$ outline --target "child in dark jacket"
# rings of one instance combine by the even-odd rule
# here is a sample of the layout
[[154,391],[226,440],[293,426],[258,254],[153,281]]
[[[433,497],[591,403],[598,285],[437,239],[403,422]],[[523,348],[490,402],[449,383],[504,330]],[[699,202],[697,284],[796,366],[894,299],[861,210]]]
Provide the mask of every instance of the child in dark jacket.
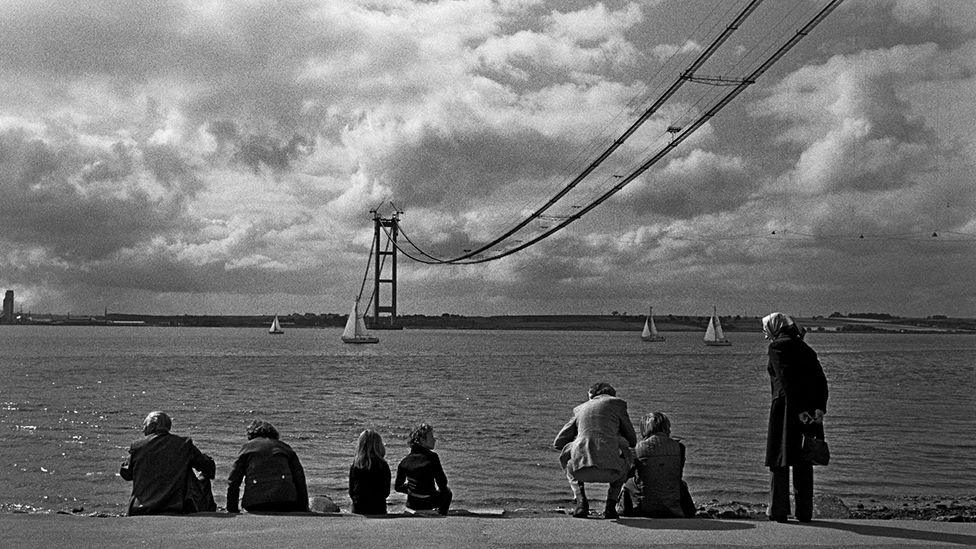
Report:
[[356,514],[371,515],[382,515],[387,513],[386,499],[390,493],[391,471],[385,459],[386,450],[381,437],[377,432],[371,429],[367,429],[360,434],[357,444],[356,455],[350,468],[349,479],[349,494],[352,501],[352,512]]
[[438,456],[433,450],[436,441],[432,426],[423,422],[410,435],[411,452],[399,462],[394,489],[407,495],[406,507],[412,510],[423,510],[436,509],[440,515],[447,515],[453,496],[447,485],[447,479]]

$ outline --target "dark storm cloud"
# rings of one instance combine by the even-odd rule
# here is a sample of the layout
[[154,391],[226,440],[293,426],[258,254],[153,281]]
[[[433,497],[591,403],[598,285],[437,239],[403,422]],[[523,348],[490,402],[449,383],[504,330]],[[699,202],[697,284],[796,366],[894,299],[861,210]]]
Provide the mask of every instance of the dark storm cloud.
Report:
[[[0,231],[7,241],[45,248],[58,256],[82,261],[101,258],[150,237],[177,229],[187,220],[182,217],[185,195],[179,194],[195,184],[192,173],[179,165],[178,159],[158,149],[149,151],[149,163],[162,177],[157,180],[167,186],[180,186],[179,192],[154,198],[147,191],[132,183],[137,174],[131,152],[125,145],[117,144],[108,151],[88,151],[68,145],[53,146],[17,131],[0,133],[0,191],[4,199],[0,202]],[[102,185],[108,185],[109,191],[103,192]]]

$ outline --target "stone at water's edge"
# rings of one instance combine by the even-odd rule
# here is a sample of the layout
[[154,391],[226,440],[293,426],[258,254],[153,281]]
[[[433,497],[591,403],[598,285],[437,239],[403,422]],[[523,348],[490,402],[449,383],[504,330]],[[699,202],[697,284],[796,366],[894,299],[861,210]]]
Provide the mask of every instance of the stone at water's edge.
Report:
[[851,518],[851,512],[848,507],[839,497],[827,494],[815,494],[813,503],[814,507],[814,517],[824,519],[844,519]]
[[340,508],[329,496],[323,495],[316,495],[311,498],[310,505],[311,511],[321,513],[336,513],[340,512]]

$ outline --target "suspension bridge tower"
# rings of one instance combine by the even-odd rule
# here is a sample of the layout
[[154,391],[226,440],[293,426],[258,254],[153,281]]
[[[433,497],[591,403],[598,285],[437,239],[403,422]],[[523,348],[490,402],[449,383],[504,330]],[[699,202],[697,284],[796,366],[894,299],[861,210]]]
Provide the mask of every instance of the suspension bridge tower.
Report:
[[396,322],[397,314],[397,250],[396,243],[399,230],[398,226],[400,211],[395,211],[388,217],[384,218],[375,210],[371,210],[374,222],[374,239],[373,248],[375,252],[373,302],[372,329],[400,329]]

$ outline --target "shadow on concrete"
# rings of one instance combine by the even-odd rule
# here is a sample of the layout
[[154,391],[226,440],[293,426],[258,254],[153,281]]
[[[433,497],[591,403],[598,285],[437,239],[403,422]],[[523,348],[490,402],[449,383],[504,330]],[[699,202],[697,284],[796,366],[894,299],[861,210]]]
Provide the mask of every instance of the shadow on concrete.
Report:
[[855,533],[859,535],[924,541],[970,545],[976,545],[976,536],[970,535],[946,533],[870,524],[854,524],[839,522],[815,521],[806,524],[810,526],[840,530]]
[[700,531],[725,531],[755,529],[755,524],[742,521],[725,521],[710,519],[662,519],[621,517],[615,521],[624,526],[635,528],[654,530],[677,530]]

